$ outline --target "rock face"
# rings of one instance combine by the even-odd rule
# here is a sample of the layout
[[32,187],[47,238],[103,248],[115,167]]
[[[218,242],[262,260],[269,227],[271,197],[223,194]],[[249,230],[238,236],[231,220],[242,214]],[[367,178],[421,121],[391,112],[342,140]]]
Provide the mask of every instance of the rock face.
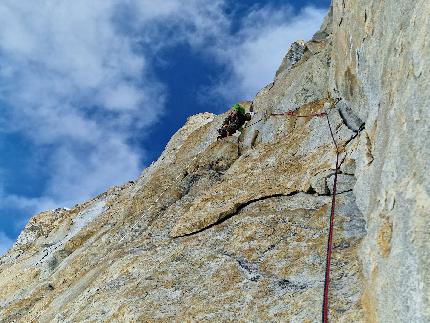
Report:
[[[336,156],[326,117],[298,117],[326,112],[339,147],[340,161],[330,293],[330,320],[336,322],[430,322],[430,179],[429,175],[430,65],[428,59],[430,52],[430,3],[426,1],[335,1],[323,25],[310,42],[296,42],[284,60],[272,84],[261,90],[247,106],[251,106],[255,114],[251,125],[240,135],[216,142],[217,130],[224,117],[207,113],[194,116],[173,136],[159,160],[146,169],[137,181],[112,189],[90,201],[69,210],[60,209],[42,213],[32,218],[13,247],[0,261],[0,322],[161,321],[191,322],[196,321],[314,322],[320,321],[325,267],[325,252]],[[294,110],[296,116],[278,114]]]

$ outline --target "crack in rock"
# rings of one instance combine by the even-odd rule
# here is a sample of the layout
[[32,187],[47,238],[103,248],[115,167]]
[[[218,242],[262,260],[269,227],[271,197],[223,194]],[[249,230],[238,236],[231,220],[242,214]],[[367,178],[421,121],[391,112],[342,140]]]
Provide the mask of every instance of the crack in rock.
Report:
[[[311,192],[311,193],[300,191],[294,191],[287,194],[283,193],[273,194],[246,201],[247,202],[238,203],[235,205],[228,211],[221,215],[218,220],[197,230],[193,230],[193,228],[189,228],[186,233],[181,233],[187,230],[182,230],[180,229],[175,232],[174,229],[171,233],[172,238],[176,238],[192,236],[207,230],[213,227],[221,224],[228,220],[242,211],[246,207],[254,203],[272,198],[281,197],[290,197],[301,193],[316,196],[318,196]],[[179,234],[175,233],[179,230]]]
[[236,259],[237,262],[240,268],[244,273],[248,280],[255,282],[259,280],[260,280],[261,276],[258,272],[258,265],[256,264],[250,263],[245,259]]
[[276,197],[285,196],[289,196],[299,193],[297,192],[293,192],[289,194],[275,194],[254,199],[248,201],[243,203],[240,203],[234,206],[228,213],[223,216],[217,221],[211,224],[196,231],[184,234],[176,235],[172,236],[175,238],[190,236],[194,235],[218,225],[221,224],[234,216],[239,213],[242,209],[251,204],[254,203],[271,198]]
[[336,105],[343,122],[351,131],[358,132],[364,129],[365,124],[353,111],[345,102],[344,100],[340,100]]

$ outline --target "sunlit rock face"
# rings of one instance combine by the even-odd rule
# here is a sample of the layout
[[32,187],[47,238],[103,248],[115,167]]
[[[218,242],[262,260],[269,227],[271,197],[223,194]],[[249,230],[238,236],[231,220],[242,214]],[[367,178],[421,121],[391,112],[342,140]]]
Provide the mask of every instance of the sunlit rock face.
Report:
[[[430,3],[423,1],[345,1],[335,0],[322,26],[310,42],[294,42],[272,82],[243,106],[254,111],[253,119],[241,134],[217,141],[217,129],[226,115],[201,114],[194,116],[173,136],[159,160],[146,169],[137,180],[115,188],[70,210],[62,209],[44,212],[32,218],[13,247],[0,261],[0,322],[161,321],[192,322],[196,321],[317,322],[321,317],[327,236],[336,161],[336,153],[325,116],[313,116],[326,111],[339,149],[340,171],[337,190],[330,294],[330,320],[336,322],[430,322],[430,243],[429,110]],[[290,111],[303,117],[281,115]]]

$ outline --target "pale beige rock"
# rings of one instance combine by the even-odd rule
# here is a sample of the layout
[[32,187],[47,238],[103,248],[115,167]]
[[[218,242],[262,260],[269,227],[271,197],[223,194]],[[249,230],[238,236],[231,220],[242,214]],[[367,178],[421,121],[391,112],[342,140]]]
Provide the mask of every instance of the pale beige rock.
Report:
[[255,98],[241,103],[255,112],[252,124],[240,134],[216,142],[217,130],[226,115],[200,114],[189,118],[185,126],[173,136],[160,158],[143,172],[136,182],[115,188],[71,210],[60,209],[41,213],[30,220],[14,247],[0,261],[0,322],[6,322],[171,322],[237,322],[319,322],[321,314],[327,235],[336,153],[325,117],[307,117],[273,116],[273,112],[295,111],[299,116],[327,112],[339,149],[340,162],[330,296],[330,318],[332,322],[426,322],[430,320],[429,223],[429,120],[429,62],[424,58],[429,52],[429,4],[424,2],[336,0],[320,31],[309,42],[295,45],[272,83],[260,91]]

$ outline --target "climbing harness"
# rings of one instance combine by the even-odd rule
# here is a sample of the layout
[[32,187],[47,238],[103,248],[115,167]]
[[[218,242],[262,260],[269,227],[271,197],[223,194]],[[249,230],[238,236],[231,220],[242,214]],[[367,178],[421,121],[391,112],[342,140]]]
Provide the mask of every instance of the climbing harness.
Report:
[[[338,173],[339,163],[339,149],[336,141],[334,135],[329,118],[328,113],[324,112],[306,115],[298,115],[291,111],[284,113],[272,113],[273,116],[285,115],[291,117],[300,117],[304,118],[313,117],[326,117],[327,122],[330,132],[331,137],[334,145],[336,149],[336,164],[334,181],[333,185],[332,198],[331,210],[329,224],[329,233],[327,242],[326,257],[326,261],[325,276],[323,297],[322,316],[322,323],[328,323],[329,307],[329,297],[330,278],[331,258],[332,254],[333,234],[334,220],[336,200],[336,193]],[[339,102],[340,99],[336,99],[335,103]]]

